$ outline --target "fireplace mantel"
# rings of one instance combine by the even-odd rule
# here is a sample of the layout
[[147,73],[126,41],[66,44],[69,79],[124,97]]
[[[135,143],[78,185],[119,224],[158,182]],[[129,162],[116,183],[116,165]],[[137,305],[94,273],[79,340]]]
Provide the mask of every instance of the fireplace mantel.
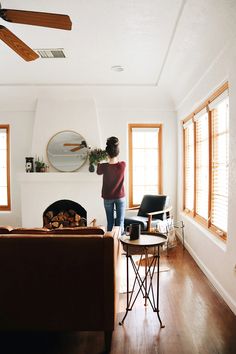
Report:
[[84,172],[69,172],[65,173],[51,172],[46,173],[20,173],[18,176],[21,188],[21,203],[22,225],[24,227],[42,227],[43,224],[42,217],[44,211],[49,205],[58,200],[63,199],[73,200],[83,206],[87,211],[87,218],[88,224],[95,218],[99,225],[105,225],[105,217],[103,205],[103,201],[101,197],[102,177],[97,175],[96,173]]
[[97,182],[101,183],[101,176],[97,175],[96,173],[84,172],[51,172],[39,173],[34,172],[32,173],[18,173],[19,181],[22,182],[68,182],[66,181],[77,182],[83,181],[92,182]]

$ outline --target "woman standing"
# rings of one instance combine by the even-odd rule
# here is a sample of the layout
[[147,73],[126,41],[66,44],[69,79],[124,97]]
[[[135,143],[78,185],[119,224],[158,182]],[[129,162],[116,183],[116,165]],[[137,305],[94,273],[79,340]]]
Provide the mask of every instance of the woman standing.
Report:
[[[111,137],[107,139],[106,146],[106,150],[109,159],[108,163],[104,163],[98,164],[97,169],[97,175],[103,175],[102,196],[104,200],[104,205],[106,214],[107,222],[107,231],[111,231],[115,221],[115,225],[121,227],[121,233],[125,232],[124,231],[125,199],[124,182],[124,175],[126,164],[124,161],[119,162],[118,158],[119,154],[119,141],[117,137]],[[114,218],[114,211],[116,211],[116,221]]]

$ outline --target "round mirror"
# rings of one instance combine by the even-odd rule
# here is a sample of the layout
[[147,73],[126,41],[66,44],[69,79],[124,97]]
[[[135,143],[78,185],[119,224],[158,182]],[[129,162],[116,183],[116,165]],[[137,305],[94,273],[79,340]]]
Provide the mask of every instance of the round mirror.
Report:
[[86,142],[84,138],[79,134],[73,131],[63,131],[56,134],[52,137],[48,143],[47,148],[47,156],[50,163],[53,167],[60,171],[65,172],[70,172],[75,171],[83,165],[87,159],[89,150]]

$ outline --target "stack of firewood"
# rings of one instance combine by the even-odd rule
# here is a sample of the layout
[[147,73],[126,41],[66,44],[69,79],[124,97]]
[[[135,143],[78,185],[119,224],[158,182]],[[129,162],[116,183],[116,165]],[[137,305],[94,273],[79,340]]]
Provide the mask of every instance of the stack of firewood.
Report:
[[43,219],[44,227],[50,229],[60,228],[69,227],[73,227],[86,226],[86,219],[82,217],[73,210],[71,209],[67,211],[61,211],[58,213],[54,215],[54,211],[48,211],[43,217]]

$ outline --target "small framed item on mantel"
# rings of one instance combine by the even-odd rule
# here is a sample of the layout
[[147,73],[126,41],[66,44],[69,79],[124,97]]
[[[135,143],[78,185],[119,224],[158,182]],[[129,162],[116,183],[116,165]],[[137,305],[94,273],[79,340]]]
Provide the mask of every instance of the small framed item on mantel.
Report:
[[26,172],[29,173],[34,172],[34,158],[32,157],[26,157],[25,160],[26,160],[25,165]]

